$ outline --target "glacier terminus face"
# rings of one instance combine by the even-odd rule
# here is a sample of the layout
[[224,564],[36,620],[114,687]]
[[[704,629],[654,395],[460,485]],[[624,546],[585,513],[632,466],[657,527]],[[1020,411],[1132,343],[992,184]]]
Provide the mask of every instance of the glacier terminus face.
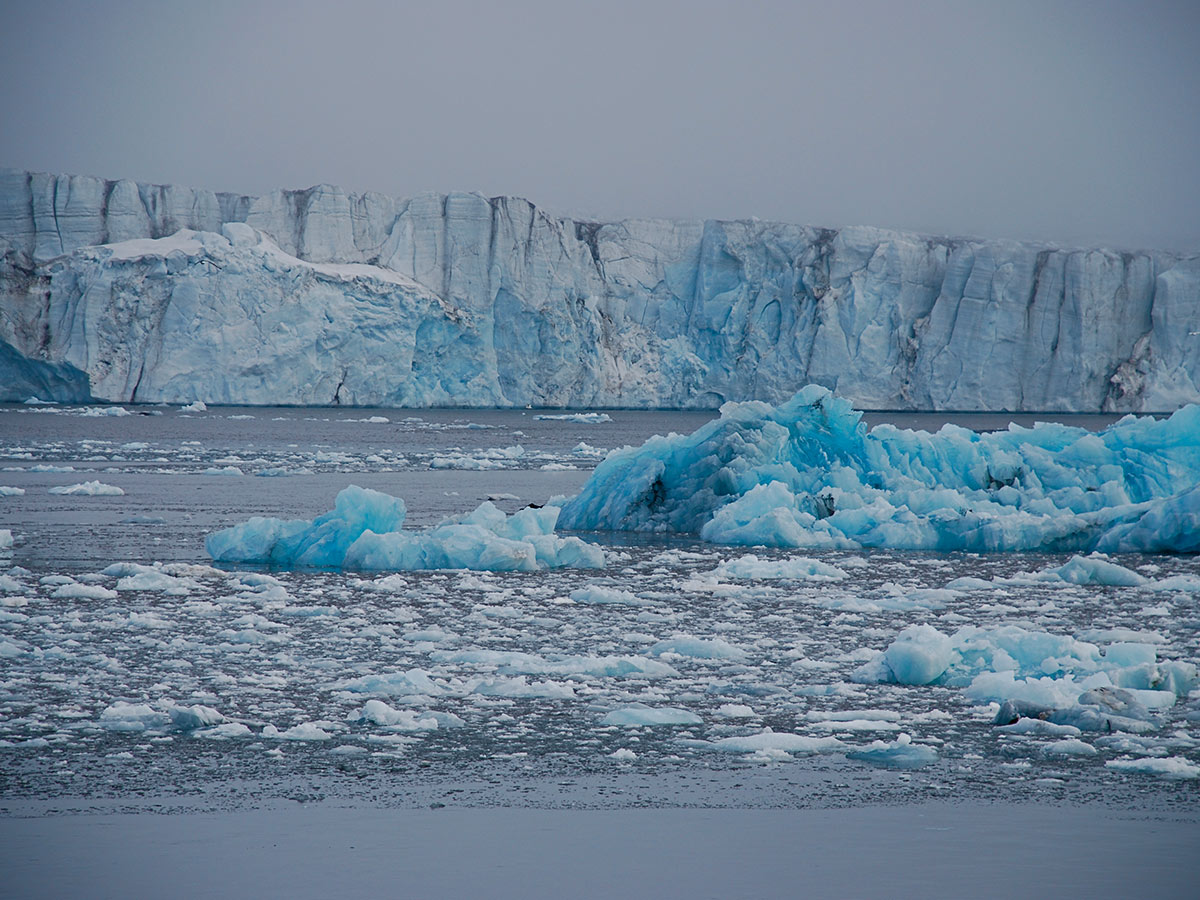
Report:
[[834,229],[761,222],[631,220],[597,224],[553,216],[521,199],[460,193],[399,199],[323,186],[254,198],[178,187],[4,170],[0,180],[0,398],[148,402],[391,406],[715,408],[728,400],[783,401],[808,382],[823,385],[865,409],[1168,411],[1200,399],[1200,255],[1065,249],[1017,242],[935,238],[865,227]]

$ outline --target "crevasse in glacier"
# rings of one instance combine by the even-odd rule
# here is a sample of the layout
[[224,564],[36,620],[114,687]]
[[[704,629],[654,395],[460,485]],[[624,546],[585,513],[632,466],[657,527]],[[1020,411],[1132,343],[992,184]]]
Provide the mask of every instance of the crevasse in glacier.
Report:
[[720,417],[690,435],[655,436],[640,447],[613,451],[598,467],[579,495],[565,502],[557,525],[568,530],[617,530],[690,533],[716,543],[783,547],[998,551],[1200,552],[1200,406],[1190,405],[1161,420],[1128,416],[1098,434],[1059,424],[1011,425],[1007,431],[983,434],[948,424],[935,434],[880,425],[868,430],[850,403],[813,384],[777,408],[758,401],[725,405]]
[[1200,255],[1067,249],[1006,241],[935,238],[865,227],[832,229],[764,222],[580,221],[553,216],[523,200],[463,193],[397,199],[328,186],[249,197],[179,187],[5,170],[0,173],[0,399],[86,400],[410,406],[716,407],[726,400],[782,401],[810,381],[833,388],[862,408],[1165,411],[1200,400]]

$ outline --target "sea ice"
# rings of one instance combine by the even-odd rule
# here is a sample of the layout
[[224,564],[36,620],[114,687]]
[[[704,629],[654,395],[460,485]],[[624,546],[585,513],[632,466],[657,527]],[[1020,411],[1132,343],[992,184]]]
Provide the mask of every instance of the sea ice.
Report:
[[1031,733],[1030,726],[1021,726],[1022,717],[1034,717],[1086,731],[1122,730],[1141,733],[1158,727],[1153,711],[1169,709],[1199,683],[1195,664],[1179,660],[1158,661],[1154,645],[1117,641],[1105,648],[1069,637],[1010,626],[987,628],[966,626],[947,636],[927,624],[907,627],[890,646],[854,672],[856,681],[921,685],[935,683],[964,687],[967,699],[1001,703],[995,723],[1018,733]]
[[780,751],[790,754],[812,755],[824,753],[833,753],[846,750],[848,745],[835,737],[813,737],[784,732],[776,732],[768,728],[758,734],[746,736],[737,736],[719,739],[710,743],[711,749],[723,752],[742,753],[755,753],[765,751]]
[[700,725],[703,721],[699,716],[687,710],[671,707],[650,708],[636,707],[627,707],[611,711],[602,718],[601,724],[627,727],[648,726],[681,726]]
[[[879,547],[941,551],[1098,550],[1106,552],[1194,552],[1200,549],[1200,406],[1186,406],[1164,420],[1128,416],[1098,434],[1060,424],[1011,425],[1007,431],[980,434],[949,424],[934,434],[881,425],[868,430],[848,402],[813,384],[777,408],[760,402],[726,403],[721,416],[690,435],[654,436],[641,447],[614,451],[599,465],[579,495],[564,503],[559,525],[570,530],[620,530],[691,533],[716,543],[805,548]],[[1057,572],[1059,579],[1131,583],[1141,576],[1120,574],[1116,565],[1079,557]]]
[[117,496],[124,495],[124,490],[116,486],[102,483],[96,480],[64,486],[57,486],[49,488],[49,493],[59,495],[111,496]]
[[831,581],[842,580],[848,577],[846,572],[836,566],[805,557],[797,557],[775,560],[760,559],[754,553],[721,563],[712,574],[718,578],[759,579],[786,579],[810,581]]
[[132,415],[129,411],[120,406],[106,406],[104,407],[90,407],[81,411],[79,415],[85,417],[123,417]]
[[554,533],[558,507],[526,508],[508,517],[488,501],[469,514],[448,519],[424,531],[403,531],[406,509],[402,499],[352,485],[339,492],[333,510],[311,521],[255,517],[240,525],[208,535],[205,548],[215,561],[291,566],[336,567],[370,570],[466,569],[497,571],[532,571],[569,566],[595,568],[604,566],[604,551],[575,537],[561,538]]
[[658,656],[669,654],[703,660],[729,660],[740,661],[746,659],[746,652],[719,638],[706,640],[687,635],[677,635],[669,639],[657,642],[648,651],[651,655]]
[[894,742],[875,741],[864,747],[854,749],[847,752],[847,758],[865,762],[875,765],[893,768],[910,769],[923,767],[936,761],[938,755],[935,749],[927,745],[913,744],[910,734],[900,734]]
[[1048,570],[1041,575],[1047,580],[1056,578],[1068,583],[1078,585],[1141,586],[1147,582],[1147,578],[1129,569],[1101,558],[1091,557],[1083,557],[1077,555],[1062,566]]
[[264,738],[292,741],[323,741],[331,739],[335,736],[320,726],[325,723],[304,722],[281,731],[274,725],[266,725],[261,733]]
[[100,717],[100,726],[106,730],[124,732],[164,731],[172,728],[183,732],[228,723],[226,717],[212,708],[200,705],[181,707],[167,699],[156,704],[115,702],[104,709]]
[[570,595],[571,600],[583,604],[595,604],[652,605],[652,601],[646,600],[638,597],[631,592],[615,588],[593,584],[572,591]]
[[1200,765],[1193,764],[1183,757],[1151,757],[1147,758],[1125,759],[1110,760],[1105,763],[1107,767],[1120,771],[1136,773],[1156,774],[1167,778],[1180,779],[1200,778]]
[[52,596],[56,599],[112,600],[118,597],[117,592],[96,584],[83,584],[72,582],[57,586]]
[[611,417],[605,413],[592,412],[588,413],[548,414],[539,414],[534,416],[534,420],[550,420],[565,421],[580,424],[599,424],[611,421]]
[[388,696],[435,696],[443,694],[445,690],[434,682],[426,671],[414,668],[404,672],[398,672],[375,675],[366,675],[345,681],[337,685],[337,689],[358,694],[376,694]]
[[372,699],[367,701],[355,717],[360,721],[368,722],[400,731],[435,731],[439,725],[437,718],[429,715],[424,716],[409,710],[397,710],[380,700]]

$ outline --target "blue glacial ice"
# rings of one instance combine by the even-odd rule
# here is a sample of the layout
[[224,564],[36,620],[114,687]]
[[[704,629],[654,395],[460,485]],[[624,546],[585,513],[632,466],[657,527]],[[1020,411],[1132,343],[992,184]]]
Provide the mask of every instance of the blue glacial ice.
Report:
[[437,526],[419,531],[403,531],[406,508],[403,500],[375,491],[350,485],[339,493],[332,510],[309,521],[259,517],[207,536],[205,549],[215,561],[289,567],[339,567],[368,570],[468,569],[495,571],[527,571],[563,567],[599,568],[604,565],[604,551],[575,537],[560,538],[553,532],[559,511],[556,507],[526,508],[508,517],[488,501],[469,514],[445,520]]
[[1153,644],[1118,640],[1105,647],[1069,636],[1010,625],[991,627],[965,626],[948,635],[925,623],[905,628],[885,650],[875,656],[853,673],[857,682],[911,685],[937,684],[963,688],[967,699],[999,704],[996,722],[1013,733],[1073,737],[1081,730],[1143,732],[1156,729],[1155,712],[1170,708],[1199,685],[1196,665],[1185,660],[1159,660]]
[[782,401],[808,381],[825,384],[874,409],[1156,411],[1200,401],[1200,255],[1077,249],[1008,241],[934,237],[867,227],[828,228],[758,221],[581,221],[555,216],[522,199],[463,193],[396,199],[375,193],[351,194],[329,185],[252,197],[97,178],[0,169],[0,398],[87,401],[389,406],[716,407],[726,400]]
[[[812,384],[777,408],[758,401],[724,405],[719,418],[689,435],[655,436],[640,447],[614,451],[600,464],[580,494],[564,503],[558,525],[569,530],[616,530],[694,534],[714,543],[796,548],[1009,551],[1200,552],[1200,406],[1186,406],[1165,419],[1126,417],[1098,434],[1062,424],[1012,425],[1004,432],[980,433],[948,424],[934,434],[882,424],[868,430],[848,401]],[[1087,576],[1083,571],[1066,573],[1066,581]]]

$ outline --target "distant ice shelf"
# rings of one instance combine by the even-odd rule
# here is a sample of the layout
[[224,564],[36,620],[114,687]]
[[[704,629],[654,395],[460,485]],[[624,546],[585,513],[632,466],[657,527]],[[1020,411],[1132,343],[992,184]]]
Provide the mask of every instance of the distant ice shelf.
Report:
[[1200,254],[1067,249],[1015,242],[929,237],[865,227],[835,229],[762,222],[630,220],[600,224],[552,216],[522,199],[454,193],[401,200],[328,186],[249,197],[179,187],[5,170],[0,173],[0,400],[147,402],[395,406],[715,408],[727,400],[783,401],[806,383],[824,384],[860,408],[1043,411],[1169,411],[1200,400]]

